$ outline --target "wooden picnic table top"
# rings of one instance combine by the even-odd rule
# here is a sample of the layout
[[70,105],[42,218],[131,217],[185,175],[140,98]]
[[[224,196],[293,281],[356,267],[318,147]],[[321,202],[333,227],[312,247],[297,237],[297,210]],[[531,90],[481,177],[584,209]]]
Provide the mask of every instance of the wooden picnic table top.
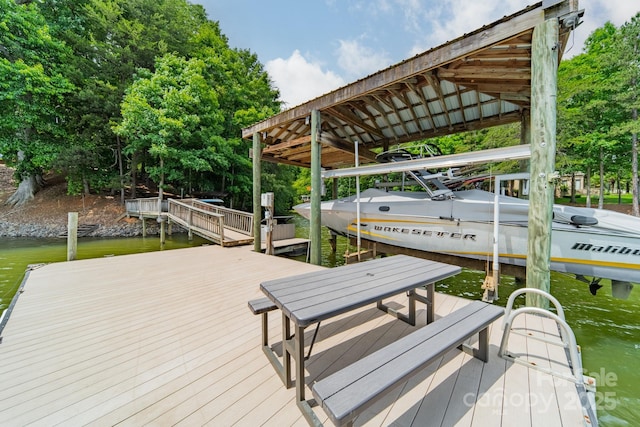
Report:
[[354,264],[263,282],[260,286],[263,292],[298,326],[304,327],[377,301],[456,275],[461,271],[461,267],[404,255],[397,255]]

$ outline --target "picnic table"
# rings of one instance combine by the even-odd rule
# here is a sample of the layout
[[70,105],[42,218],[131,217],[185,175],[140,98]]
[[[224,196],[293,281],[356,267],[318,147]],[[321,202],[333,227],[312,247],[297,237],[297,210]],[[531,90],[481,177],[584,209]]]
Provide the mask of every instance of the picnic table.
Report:
[[[370,304],[376,303],[378,308],[415,326],[416,301],[425,303],[427,307],[427,323],[434,321],[434,282],[456,275],[461,271],[460,267],[433,261],[402,255],[388,257],[269,281],[261,283],[260,288],[282,313],[283,318],[282,327],[282,364],[278,363],[277,357],[268,357],[288,389],[293,386],[291,363],[292,357],[295,363],[296,402],[309,422],[315,425],[317,420],[305,397],[305,346],[304,331],[306,327]],[[383,300],[406,292],[408,296],[407,314],[401,313],[384,304]],[[426,287],[426,296],[416,293],[416,288]]]

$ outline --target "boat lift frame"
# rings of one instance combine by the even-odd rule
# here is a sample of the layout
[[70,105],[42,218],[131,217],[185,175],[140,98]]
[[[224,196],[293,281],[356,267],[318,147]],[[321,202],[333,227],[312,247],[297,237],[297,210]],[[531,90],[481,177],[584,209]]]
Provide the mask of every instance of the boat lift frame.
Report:
[[[499,161],[516,160],[522,160],[531,158],[531,144],[525,144],[481,151],[424,158],[391,163],[385,163],[363,166],[359,166],[358,144],[356,142],[355,149],[356,167],[331,170],[321,170],[321,179],[348,177],[356,177],[357,225],[358,257],[360,253],[360,198],[359,177],[363,176],[396,172],[404,172],[413,170],[450,168],[475,164],[482,164]],[[499,200],[500,182],[515,179],[530,179],[530,173],[517,173],[495,176],[494,221],[493,266],[494,273],[498,275],[499,267],[498,235],[499,229]]]
[[[526,172],[522,173],[518,173],[501,175],[496,175],[494,178],[494,213],[493,236],[493,263],[492,267],[493,273],[496,277],[496,283],[499,278],[499,270],[500,268],[499,263],[499,219],[500,213],[499,202],[501,187],[501,183],[505,181],[518,180],[530,180],[530,173]],[[497,287],[495,290],[495,299],[497,299]]]
[[506,161],[513,160],[523,160],[531,158],[531,144],[522,144],[513,146],[486,150],[410,160],[400,162],[372,164],[370,165],[321,171],[321,179],[362,176],[381,174],[388,174],[394,172],[404,172],[413,170],[436,169],[443,169],[455,167]]

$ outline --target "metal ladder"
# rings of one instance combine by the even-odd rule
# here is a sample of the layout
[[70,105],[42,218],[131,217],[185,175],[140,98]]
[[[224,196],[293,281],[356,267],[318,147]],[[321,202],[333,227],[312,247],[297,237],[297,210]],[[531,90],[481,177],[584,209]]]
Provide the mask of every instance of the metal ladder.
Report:
[[[563,308],[555,297],[544,291],[534,288],[523,288],[513,292],[508,299],[503,324],[503,334],[498,354],[502,358],[574,383],[577,390],[585,419],[585,426],[598,427],[598,422],[596,412],[596,401],[595,397],[596,387],[595,378],[583,375],[582,360],[575,336],[571,328],[566,322]],[[525,360],[521,360],[519,356],[508,351],[509,338],[511,334],[522,335],[528,339],[532,339],[558,346],[563,347],[568,355],[571,370],[571,374],[556,371]],[[534,336],[522,331],[513,330],[512,327],[515,317],[527,313],[553,319],[558,326],[560,340],[544,337]],[[556,310],[557,314],[541,308],[533,307],[523,307],[513,310],[514,301],[519,296],[527,293],[540,295],[552,303]]]
[[[499,351],[499,356],[503,358],[541,371],[573,382],[577,384],[586,385],[583,373],[581,358],[575,336],[571,328],[566,322],[563,308],[555,297],[542,290],[534,288],[523,288],[513,292],[508,299],[503,324],[503,334]],[[533,339],[553,345],[562,346],[568,354],[572,375],[561,372],[554,371],[520,359],[521,356],[516,355],[507,351],[510,334],[522,335],[529,339]],[[544,337],[533,336],[521,331],[513,330],[512,325],[515,318],[525,313],[538,315],[549,318],[555,321],[559,330],[560,341]],[[523,307],[513,310],[513,305],[517,297],[526,293],[540,295],[550,301],[555,307],[557,314],[539,307]]]

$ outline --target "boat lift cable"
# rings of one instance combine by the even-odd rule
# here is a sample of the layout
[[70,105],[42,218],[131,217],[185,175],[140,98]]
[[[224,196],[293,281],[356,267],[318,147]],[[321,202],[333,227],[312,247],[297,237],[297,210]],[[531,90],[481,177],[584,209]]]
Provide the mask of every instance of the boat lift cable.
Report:
[[496,175],[494,179],[494,208],[493,231],[493,266],[492,277],[495,288],[495,299],[497,299],[497,288],[499,277],[499,271],[500,267],[499,260],[499,239],[500,197],[501,181],[518,180],[524,180],[529,179],[530,175],[529,173],[513,173],[515,174],[500,175]]
[[[486,276],[481,287],[484,290],[482,300],[486,302],[495,302],[499,297],[498,293],[499,277],[499,250],[498,252],[499,238],[498,234],[499,232],[498,222],[499,212],[498,198],[499,190],[499,181],[497,177],[494,182],[493,177],[492,164],[490,164],[489,175],[489,190],[491,190],[491,184],[493,181],[495,197],[494,204],[494,223],[492,240],[493,256],[493,262],[491,270],[489,267],[489,255],[487,252],[486,263]],[[491,236],[487,235],[487,242],[488,244]]]

